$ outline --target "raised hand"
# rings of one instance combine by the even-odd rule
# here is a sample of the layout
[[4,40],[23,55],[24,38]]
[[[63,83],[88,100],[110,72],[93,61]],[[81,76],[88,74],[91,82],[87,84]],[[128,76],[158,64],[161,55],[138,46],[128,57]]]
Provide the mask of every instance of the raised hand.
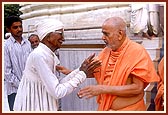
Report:
[[95,54],[95,53],[91,55],[86,59],[85,60],[81,65],[80,69],[79,67],[80,71],[84,71],[88,78],[89,77],[93,77],[94,70],[101,65],[101,62],[97,60],[94,60]]

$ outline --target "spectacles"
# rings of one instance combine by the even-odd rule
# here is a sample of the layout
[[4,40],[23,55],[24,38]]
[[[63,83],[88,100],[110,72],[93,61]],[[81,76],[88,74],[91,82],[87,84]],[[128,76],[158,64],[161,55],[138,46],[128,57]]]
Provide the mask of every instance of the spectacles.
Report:
[[64,37],[64,33],[65,32],[61,31],[56,30],[55,33],[57,33],[61,35],[63,37]]

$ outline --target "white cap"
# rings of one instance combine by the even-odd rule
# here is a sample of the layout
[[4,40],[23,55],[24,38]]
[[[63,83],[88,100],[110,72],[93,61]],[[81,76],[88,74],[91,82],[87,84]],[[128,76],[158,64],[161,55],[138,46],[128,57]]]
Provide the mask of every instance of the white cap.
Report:
[[48,33],[53,32],[60,29],[64,29],[62,28],[64,27],[62,22],[56,19],[46,19],[39,21],[36,25],[36,30],[37,34],[39,37],[40,41],[42,41],[42,40]]

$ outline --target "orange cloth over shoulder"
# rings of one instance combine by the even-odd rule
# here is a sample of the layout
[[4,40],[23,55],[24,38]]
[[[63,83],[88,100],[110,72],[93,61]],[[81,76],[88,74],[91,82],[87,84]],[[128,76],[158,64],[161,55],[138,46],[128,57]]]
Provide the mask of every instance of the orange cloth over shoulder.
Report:
[[163,106],[163,100],[162,96],[164,95],[164,58],[162,58],[158,66],[158,73],[160,77],[160,80],[158,84],[157,89],[158,90],[154,101],[155,101],[155,109],[156,111],[160,111],[164,109]]
[[[102,66],[96,69],[98,70],[95,71],[100,71],[94,74],[94,75],[98,83],[98,84],[102,84],[112,86],[118,86],[125,85],[128,77],[131,74],[135,75],[145,83],[145,87],[144,88],[148,85],[149,82],[158,82],[159,80],[159,78],[156,72],[152,61],[144,47],[143,47],[139,44],[134,42],[127,38],[126,39],[122,45],[118,50],[114,52],[109,48],[104,48],[100,53],[97,58],[101,61],[102,61]],[[97,101],[99,105],[98,110],[101,111],[108,111],[110,108],[113,102],[113,101],[116,97],[116,96],[109,94],[102,94],[97,97]],[[109,58],[111,57],[115,59],[114,64],[113,71],[110,76],[110,79],[109,76],[107,81],[105,77],[107,69],[107,67],[109,62]],[[129,110],[129,107],[127,107],[128,109],[126,110]]]

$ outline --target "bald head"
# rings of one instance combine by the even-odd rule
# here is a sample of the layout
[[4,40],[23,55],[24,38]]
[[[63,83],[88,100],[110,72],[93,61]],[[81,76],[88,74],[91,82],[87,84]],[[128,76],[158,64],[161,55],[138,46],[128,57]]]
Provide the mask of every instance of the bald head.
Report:
[[110,48],[114,51],[116,51],[122,44],[125,41],[126,37],[126,24],[122,18],[118,17],[110,17],[112,18],[108,18],[107,21],[106,19],[102,26],[102,31],[103,35],[102,38],[106,44],[106,46]]
[[103,25],[107,25],[113,28],[120,30],[126,31],[126,24],[124,20],[122,18],[118,17],[112,17],[107,19],[106,19],[104,23],[103,24]]

